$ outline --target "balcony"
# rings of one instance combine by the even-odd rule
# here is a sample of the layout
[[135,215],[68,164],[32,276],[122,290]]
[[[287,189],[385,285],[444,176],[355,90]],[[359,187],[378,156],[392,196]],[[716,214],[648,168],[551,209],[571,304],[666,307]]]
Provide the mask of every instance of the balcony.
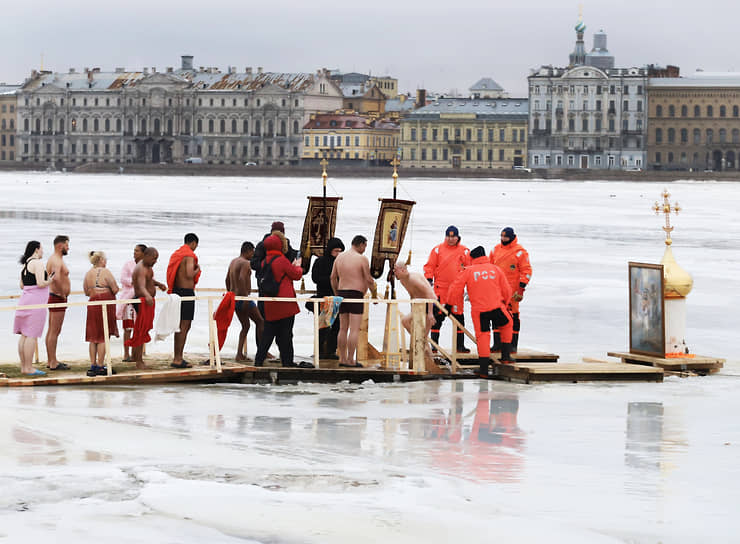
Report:
[[532,134],[536,136],[541,135],[546,135],[550,133],[550,130],[549,130],[545,128],[535,128],[537,129],[533,129]]
[[555,109],[556,116],[557,115],[563,115],[564,111],[563,108],[559,107]]
[[447,142],[448,145],[464,145],[466,141],[461,138],[455,138],[453,139],[448,139]]
[[615,115],[616,113],[616,109],[614,108],[609,108],[607,113],[609,114],[607,115]]

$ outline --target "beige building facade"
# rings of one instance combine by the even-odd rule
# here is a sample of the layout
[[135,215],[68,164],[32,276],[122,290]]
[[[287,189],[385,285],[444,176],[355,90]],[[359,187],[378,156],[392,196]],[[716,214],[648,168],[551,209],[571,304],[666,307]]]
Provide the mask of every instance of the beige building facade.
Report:
[[648,86],[649,120],[648,139],[648,168],[659,170],[711,170],[715,171],[740,170],[740,74],[712,74],[698,73],[693,76],[681,78],[661,78],[651,79]]
[[0,85],[0,162],[6,162],[15,161],[17,152],[16,147],[17,98],[16,95],[19,86],[10,86]]
[[505,99],[440,98],[428,105],[414,110],[401,120],[401,161],[404,168],[464,168],[487,169],[510,169],[516,166],[526,166],[527,146],[528,99]]
[[379,120],[353,112],[338,111],[330,114],[316,114],[304,127],[303,161],[327,158],[327,159],[362,162],[366,164],[383,165],[393,160],[397,153],[400,129],[398,124],[384,119]]

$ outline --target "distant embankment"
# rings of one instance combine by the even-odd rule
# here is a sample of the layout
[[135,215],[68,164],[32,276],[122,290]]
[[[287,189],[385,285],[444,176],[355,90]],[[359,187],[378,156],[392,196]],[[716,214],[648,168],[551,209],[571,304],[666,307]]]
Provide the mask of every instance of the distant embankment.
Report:
[[[521,171],[503,169],[465,169],[408,168],[399,170],[400,178],[495,178],[521,180],[568,180],[577,181],[600,180],[658,182],[681,180],[699,180],[740,181],[740,172],[706,172],[660,171],[631,172],[612,170],[564,169]],[[124,174],[151,175],[194,176],[273,177],[321,177],[321,168],[315,165],[269,167],[211,164],[130,164],[120,165],[113,163],[88,163],[76,166],[67,166],[67,172],[117,174],[122,165]],[[360,167],[333,162],[327,167],[331,178],[391,178],[392,167]],[[0,171],[46,171],[49,165],[45,163],[0,163]]]

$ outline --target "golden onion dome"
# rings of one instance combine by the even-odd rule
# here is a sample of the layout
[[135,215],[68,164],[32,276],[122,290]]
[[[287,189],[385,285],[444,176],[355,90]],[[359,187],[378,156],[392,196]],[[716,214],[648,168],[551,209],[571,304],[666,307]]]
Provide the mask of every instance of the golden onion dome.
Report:
[[672,252],[671,245],[667,244],[661,263],[664,267],[664,293],[667,298],[680,298],[685,297],[691,292],[693,285],[693,277],[681,267],[677,262]]

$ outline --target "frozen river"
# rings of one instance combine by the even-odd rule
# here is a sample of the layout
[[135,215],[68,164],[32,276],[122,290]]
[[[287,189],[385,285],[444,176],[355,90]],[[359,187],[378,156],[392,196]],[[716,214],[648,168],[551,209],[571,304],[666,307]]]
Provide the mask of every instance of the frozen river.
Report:
[[[671,183],[666,185],[685,210],[674,221],[674,255],[694,277],[694,290],[688,298],[688,345],[697,353],[729,358],[721,375],[690,379],[668,378],[664,384],[526,386],[477,381],[397,385],[199,386],[137,388],[0,390],[0,541],[125,542],[444,542],[453,541],[683,542],[735,540],[738,530],[740,428],[733,419],[740,412],[738,342],[740,291],[740,223],[735,218],[740,196],[736,183]],[[627,261],[658,263],[664,251],[662,221],[649,210],[665,185],[644,183],[402,180],[399,197],[418,201],[405,243],[417,271],[450,223],[459,226],[464,244],[493,246],[502,227],[512,225],[531,256],[535,276],[522,304],[522,346],[560,353],[564,362],[627,347]],[[258,241],[274,219],[284,220],[288,237],[298,246],[308,194],[321,194],[320,180],[281,178],[189,178],[1,173],[0,228],[4,236],[0,257],[7,272],[0,280],[0,294],[17,294],[18,259],[28,239],[40,239],[48,253],[55,234],[71,236],[69,263],[74,289],[80,290],[88,250],[103,249],[116,276],[138,241],[158,247],[161,257],[154,274],[163,279],[167,258],[190,230],[200,235],[201,287],[222,287],[226,266],[244,240]],[[389,180],[332,180],[329,193],[342,195],[337,232],[346,242],[357,233],[372,238],[380,198],[392,192]],[[61,336],[60,356],[82,358],[86,353],[82,310],[70,310]],[[0,312],[1,360],[15,361],[17,338],[11,334],[12,312]],[[206,353],[205,307],[199,307],[186,352]],[[296,324],[297,353],[311,354],[311,322],[305,315]],[[223,354],[233,354],[236,330],[232,329]],[[152,346],[151,351],[170,351],[169,342]],[[383,317],[375,315],[375,335]]]

